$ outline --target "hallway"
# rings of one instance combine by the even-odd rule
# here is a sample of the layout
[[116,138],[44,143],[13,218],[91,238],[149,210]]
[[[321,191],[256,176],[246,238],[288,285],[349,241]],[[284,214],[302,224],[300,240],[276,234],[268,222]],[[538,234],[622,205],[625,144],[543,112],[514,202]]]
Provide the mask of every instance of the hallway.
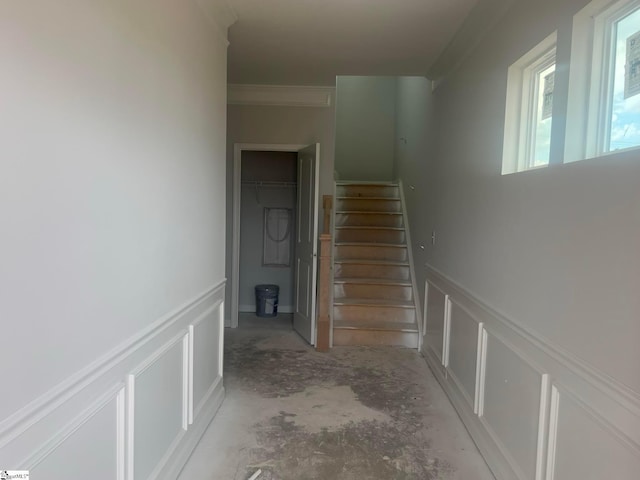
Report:
[[261,468],[260,480],[285,479],[396,479],[489,480],[493,478],[454,410],[421,356],[414,350],[397,348],[337,347],[328,354],[319,354],[304,343],[290,328],[290,315],[281,315],[275,319],[260,319],[252,315],[242,315],[239,329],[226,330],[224,371],[226,399],[180,476],[181,480],[229,479],[244,480]]

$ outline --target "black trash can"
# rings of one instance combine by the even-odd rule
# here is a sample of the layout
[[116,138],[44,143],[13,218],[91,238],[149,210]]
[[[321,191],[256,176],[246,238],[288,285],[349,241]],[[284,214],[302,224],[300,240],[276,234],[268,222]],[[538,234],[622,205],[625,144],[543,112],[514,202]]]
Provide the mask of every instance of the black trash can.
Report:
[[278,299],[279,289],[279,285],[272,285],[267,284],[263,285],[258,285],[255,287],[256,303],[256,315],[259,317],[273,317],[277,316]]

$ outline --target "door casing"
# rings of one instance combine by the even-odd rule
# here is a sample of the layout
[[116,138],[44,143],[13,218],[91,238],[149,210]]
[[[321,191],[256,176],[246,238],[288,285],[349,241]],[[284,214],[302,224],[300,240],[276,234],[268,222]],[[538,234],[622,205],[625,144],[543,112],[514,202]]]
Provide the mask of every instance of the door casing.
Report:
[[239,303],[239,280],[240,258],[240,230],[241,198],[241,163],[243,151],[267,151],[298,152],[309,145],[303,144],[267,144],[235,143],[234,148],[233,178],[232,193],[233,191],[232,219],[232,237],[231,248],[232,252],[231,279],[230,286],[231,290],[230,321],[231,328],[238,328]]

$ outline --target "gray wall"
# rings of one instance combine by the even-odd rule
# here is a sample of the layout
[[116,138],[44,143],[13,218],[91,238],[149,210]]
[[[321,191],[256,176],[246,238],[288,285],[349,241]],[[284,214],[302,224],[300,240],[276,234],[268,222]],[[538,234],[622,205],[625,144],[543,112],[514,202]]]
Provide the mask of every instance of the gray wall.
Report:
[[[325,194],[333,195],[334,145],[334,131],[335,111],[333,107],[293,107],[229,105],[227,111],[227,123],[228,127],[227,144],[227,224],[232,225],[232,196],[233,152],[235,143],[271,144],[295,144],[306,145],[320,142],[320,198]],[[231,282],[232,275],[231,266],[231,254],[227,258],[226,269],[227,281]],[[231,229],[227,229],[227,249],[231,253]],[[230,305],[230,289],[227,289],[226,305]],[[228,307],[226,321],[229,326]]]
[[[239,298],[240,311],[255,311],[255,284],[276,284],[280,286],[279,301],[280,312],[293,309],[294,257],[293,233],[288,236],[291,246],[291,264],[287,267],[263,266],[264,216],[264,208],[287,208],[292,210],[290,233],[295,231],[296,186],[284,187],[259,187],[243,184],[241,195]],[[297,182],[297,154],[288,152],[242,152],[242,181]]]
[[[54,2],[0,2],[0,63],[4,66],[0,82],[0,142],[2,149],[0,184],[0,315],[3,360],[0,364],[0,379],[10,392],[0,396],[0,457],[4,468],[13,468],[45,448],[51,449],[38,467],[41,478],[116,478],[116,441],[125,448],[133,448],[115,416],[134,406],[141,419],[163,424],[163,428],[150,433],[138,424],[134,437],[146,450],[137,457],[135,468],[144,473],[156,465],[145,463],[145,451],[154,462],[171,452],[166,450],[182,427],[182,339],[169,348],[167,335],[184,335],[191,320],[183,315],[188,307],[205,304],[214,315],[203,316],[200,323],[216,333],[215,307],[206,303],[224,290],[225,228],[225,182],[226,28],[215,28],[194,1],[171,0],[126,2],[69,0]],[[128,375],[134,372],[137,399],[119,403]],[[218,358],[219,344],[199,326],[196,341],[210,339],[208,355]],[[145,375],[138,368],[155,350],[160,353]],[[200,415],[183,438],[190,441],[193,430],[207,424]],[[173,388],[167,395],[156,390],[158,377]],[[92,409],[96,416],[76,417]],[[200,366],[200,350],[193,361]],[[53,468],[57,461],[65,470]]]
[[394,155],[396,92],[396,77],[374,77],[340,76],[337,79],[335,168],[340,180],[394,181]]
[[[560,480],[615,478],[634,480],[640,467],[640,302],[637,291],[640,280],[638,241],[640,237],[640,163],[638,150],[503,176],[501,170],[508,66],[557,29],[558,37],[552,159],[562,160],[568,119],[565,115],[569,85],[569,59],[573,15],[588,2],[581,0],[544,0],[536,2],[516,2],[465,58],[444,60],[445,65],[459,65],[431,92],[429,83],[418,79],[398,79],[396,160],[398,173],[403,182],[421,291],[426,277],[429,284],[423,352],[498,480],[549,478]],[[475,22],[487,23],[481,11],[475,13]],[[436,232],[436,245],[430,245],[431,230]]]
[[[426,248],[431,239],[432,225],[426,219],[434,216],[437,199],[436,191],[437,185],[429,171],[434,167],[435,157],[433,151],[435,139],[434,132],[435,126],[430,81],[423,77],[398,77],[397,82],[395,130],[395,162],[396,178],[402,182],[410,228],[413,258],[415,265],[416,280],[421,297],[421,304],[424,305],[424,292],[425,272],[422,266],[426,263]],[[425,249],[419,248],[423,245]]]
[[[500,175],[501,167],[507,70],[511,64],[554,30],[559,29],[554,107],[560,112],[567,100],[570,35],[573,15],[587,2],[583,0],[546,0],[534,3],[516,2],[508,14],[474,51],[472,55],[434,93],[435,116],[438,120],[438,143],[431,153],[435,161],[433,171],[439,186],[435,215],[425,220],[434,225],[438,238],[437,244],[428,250],[428,262],[509,318],[526,325],[608,375],[640,392],[640,350],[637,345],[640,334],[640,303],[636,288],[640,283],[640,257],[637,253],[640,224],[638,209],[640,202],[640,163],[637,152],[615,155],[504,176]],[[566,121],[561,114],[554,117],[554,131],[562,136]],[[561,147],[553,152],[551,156],[563,156]]]
[[[507,69],[513,62],[555,30],[559,28],[554,121],[554,135],[563,138],[567,120],[562,114],[567,102],[570,35],[573,15],[588,2],[581,0],[546,0],[538,2],[518,2],[467,58],[435,91],[431,100],[424,100],[424,91],[416,96],[438,120],[434,130],[438,141],[425,148],[427,171],[419,174],[413,182],[427,187],[437,185],[437,199],[420,217],[412,216],[413,241],[427,244],[426,259],[428,263],[506,317],[525,326],[605,374],[640,393],[640,347],[640,299],[636,292],[640,281],[640,256],[636,253],[640,234],[640,188],[640,164],[637,151],[618,154],[504,176],[501,172]],[[430,247],[428,235],[432,227],[437,233],[437,244]],[[552,152],[552,157],[563,157],[561,141]],[[410,171],[411,165],[402,165],[400,172]]]

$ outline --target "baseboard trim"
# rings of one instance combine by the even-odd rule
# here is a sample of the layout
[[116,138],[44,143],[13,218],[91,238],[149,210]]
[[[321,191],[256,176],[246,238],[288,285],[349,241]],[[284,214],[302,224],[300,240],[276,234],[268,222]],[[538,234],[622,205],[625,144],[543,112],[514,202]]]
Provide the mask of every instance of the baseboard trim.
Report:
[[415,272],[415,265],[413,251],[413,245],[410,230],[410,225],[405,198],[403,182],[400,178],[397,182],[400,195],[404,229],[405,229],[406,243],[411,279],[414,301],[414,305],[416,313],[416,321],[419,333],[418,350],[421,350],[424,333],[420,319],[423,318],[417,282],[417,278]]
[[[251,305],[245,304],[243,305],[239,305],[238,310],[241,313],[256,313],[256,305]],[[294,313],[294,307],[287,305],[278,305],[278,313],[290,314]]]

